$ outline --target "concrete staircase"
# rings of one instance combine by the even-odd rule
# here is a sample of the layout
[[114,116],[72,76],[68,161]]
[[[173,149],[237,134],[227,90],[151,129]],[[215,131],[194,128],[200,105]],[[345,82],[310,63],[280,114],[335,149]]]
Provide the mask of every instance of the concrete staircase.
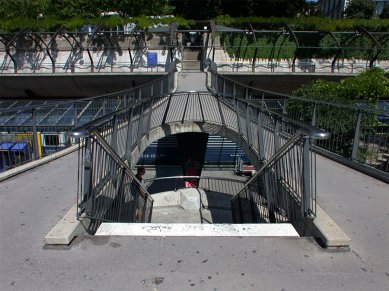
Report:
[[185,72],[199,72],[201,69],[200,61],[201,57],[201,50],[194,48],[184,48],[183,52],[182,63],[182,71]]
[[148,236],[177,237],[221,237],[300,237],[291,224],[287,223],[277,224],[232,224],[232,219],[230,203],[231,196],[226,194],[205,191],[201,189],[190,188],[186,188],[175,191],[170,191],[152,195],[154,200],[153,214],[151,223],[102,223],[95,235],[96,236],[131,236],[144,237]]
[[225,223],[232,223],[231,203],[230,202],[231,196],[227,194],[208,191],[202,189],[188,188],[165,192],[152,195],[154,202],[152,219],[151,223],[187,223],[210,224],[216,223],[220,224]]

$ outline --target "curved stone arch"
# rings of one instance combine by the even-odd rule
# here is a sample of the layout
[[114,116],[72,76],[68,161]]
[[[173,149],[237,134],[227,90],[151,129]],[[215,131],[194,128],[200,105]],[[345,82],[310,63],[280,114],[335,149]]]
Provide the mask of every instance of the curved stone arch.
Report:
[[152,129],[145,135],[142,138],[139,146],[132,150],[131,155],[131,165],[134,167],[142,154],[151,143],[165,137],[172,135],[183,133],[188,133],[192,132],[205,133],[222,136],[235,143],[244,151],[250,161],[257,170],[260,168],[261,164],[258,158],[258,154],[253,147],[250,146],[245,138],[244,138],[237,132],[228,127],[224,127],[219,124],[204,122],[187,121],[183,123],[179,122],[167,123]]

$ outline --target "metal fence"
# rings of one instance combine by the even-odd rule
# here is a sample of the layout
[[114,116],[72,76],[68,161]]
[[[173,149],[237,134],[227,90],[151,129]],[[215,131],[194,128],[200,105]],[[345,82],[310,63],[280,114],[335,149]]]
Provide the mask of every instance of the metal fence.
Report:
[[315,152],[312,149],[310,136],[313,134],[298,130],[292,137],[277,150],[276,154],[269,159],[261,168],[256,175],[249,180],[241,191],[231,199],[233,214],[233,221],[236,223],[275,223],[290,222],[294,224],[296,229],[303,235],[304,229],[304,220],[313,218],[316,214]]
[[362,27],[356,27],[355,31],[343,32],[298,31],[293,29],[286,23],[282,30],[255,29],[250,23],[245,30],[211,24],[212,37],[207,48],[206,56],[216,64],[219,71],[251,72],[306,73],[357,73],[372,67],[380,67],[388,71],[389,67],[388,56],[389,52],[388,41],[389,33],[369,31]]
[[[15,74],[32,73],[36,74],[43,73],[75,73],[140,72],[164,72],[173,55],[176,41],[173,37],[168,26],[157,29],[140,30],[134,26],[128,29],[107,30],[100,26],[86,26],[80,31],[68,31],[62,26],[55,32],[34,32],[27,28],[16,33],[0,32],[0,73]],[[157,58],[151,62],[148,57],[148,51],[156,54]],[[149,38],[152,33],[153,38]]]
[[90,134],[80,142],[78,179],[83,182],[78,184],[77,197],[78,208],[77,217],[91,218],[93,228],[88,230],[92,233],[96,230],[99,224],[104,221],[113,222],[151,222],[153,200],[143,185],[134,175],[126,163],[120,159],[120,158],[106,142],[97,131],[90,129]]
[[243,187],[246,181],[242,180],[232,179],[218,177],[200,176],[172,176],[168,177],[161,177],[149,179],[145,179],[145,188],[149,190],[152,194],[151,188],[158,189],[159,185],[163,184],[163,188],[173,191],[183,188],[199,188],[208,191],[216,192],[225,194],[234,195],[238,193]]
[[[304,128],[309,137],[322,138],[327,138],[329,133],[306,125],[275,111],[262,108],[249,101],[229,96],[220,97],[204,92],[182,92],[141,100],[133,103],[128,107],[107,115],[100,119],[73,130],[73,136],[90,136],[93,128],[93,135],[98,134],[119,158],[127,164],[134,165],[132,161],[134,152],[141,152],[144,146],[143,139],[150,137],[150,132],[154,129],[170,125],[178,126],[190,121],[211,125],[202,127],[204,131],[213,130],[216,126],[230,132],[230,137],[235,136],[241,146],[246,148],[249,152],[253,163],[259,165],[264,164],[272,158],[288,141],[290,137],[300,132],[300,128]],[[289,183],[298,185],[302,182],[312,187],[305,187],[303,194],[298,192],[300,196],[312,202],[304,205],[304,213],[315,216],[315,186],[316,178],[313,167],[302,166],[306,163],[314,165],[314,157],[305,154],[304,164],[294,163],[294,167],[290,169],[294,174],[288,174]],[[310,143],[306,141],[304,145],[305,153],[309,153]],[[181,133],[181,129],[175,132],[164,129],[170,134]],[[105,163],[104,159],[95,159]],[[288,183],[282,187],[291,187]],[[210,184],[204,186],[211,187]],[[295,199],[291,195],[290,199]],[[293,155],[292,159],[296,159]]]
[[370,108],[365,104],[348,105],[284,95],[255,88],[245,85],[218,74],[212,67],[210,72],[211,76],[209,82],[210,89],[221,95],[232,95],[242,99],[249,99],[266,108],[281,112],[295,119],[329,131],[332,135],[329,139],[316,142],[319,152],[338,161],[357,168],[389,183],[389,110]]
[[100,118],[110,113],[126,107],[133,100],[140,100],[147,97],[154,96],[170,93],[174,85],[173,78],[174,65],[170,71],[167,75],[154,81],[135,88],[101,96],[80,99],[72,101],[26,103],[28,105],[23,107],[21,102],[1,102],[0,115],[0,172],[30,161],[35,160],[64,148],[74,143],[74,139],[70,139],[66,136],[66,132],[75,127]]

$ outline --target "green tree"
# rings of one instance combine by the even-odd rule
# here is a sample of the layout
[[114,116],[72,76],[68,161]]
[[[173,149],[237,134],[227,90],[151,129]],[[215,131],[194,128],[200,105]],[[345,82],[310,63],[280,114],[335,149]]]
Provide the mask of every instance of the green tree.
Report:
[[346,8],[344,12],[345,17],[348,18],[356,18],[369,19],[373,17],[375,13],[375,1],[371,0],[351,0]]
[[[307,123],[311,123],[314,107],[316,111],[316,126],[330,131],[332,136],[330,140],[337,141],[322,144],[321,146],[327,149],[346,157],[351,157],[356,119],[355,111],[343,108],[325,104],[317,104],[315,108],[313,100],[319,100],[333,103],[354,105],[358,102],[367,102],[371,107],[375,107],[377,100],[386,98],[389,94],[389,79],[385,74],[384,70],[377,68],[372,68],[362,73],[355,77],[346,78],[339,82],[332,82],[321,80],[303,86],[293,93],[294,95],[308,99],[305,101],[293,99],[288,100],[286,108],[287,112],[291,115],[295,112],[294,116],[300,120]],[[369,133],[373,133],[378,122],[373,115],[364,115],[362,122],[363,126],[362,130],[368,129]]]
[[31,18],[35,19],[41,14],[46,14],[47,10],[50,5],[50,0],[12,0],[14,1],[6,0],[0,0],[0,19],[24,18]]
[[214,18],[220,15],[229,15],[233,17],[248,16],[256,16],[269,17],[273,16],[286,17],[295,17],[298,13],[302,12],[305,6],[305,0],[172,0],[171,2],[175,9],[175,14],[188,18],[205,20],[210,18]]
[[104,9],[105,5],[105,1],[97,0],[50,0],[50,9],[48,10],[48,14],[53,17],[56,17],[62,19],[66,19],[75,17],[79,16],[80,17],[89,18],[98,17],[100,12]]

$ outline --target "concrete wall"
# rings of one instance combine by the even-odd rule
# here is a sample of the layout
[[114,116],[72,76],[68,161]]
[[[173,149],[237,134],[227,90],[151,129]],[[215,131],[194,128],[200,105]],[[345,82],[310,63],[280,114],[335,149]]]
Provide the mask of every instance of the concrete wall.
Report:
[[75,98],[96,96],[132,88],[152,81],[168,73],[138,73],[116,74],[105,73],[103,74],[42,74],[0,75],[0,98]]

